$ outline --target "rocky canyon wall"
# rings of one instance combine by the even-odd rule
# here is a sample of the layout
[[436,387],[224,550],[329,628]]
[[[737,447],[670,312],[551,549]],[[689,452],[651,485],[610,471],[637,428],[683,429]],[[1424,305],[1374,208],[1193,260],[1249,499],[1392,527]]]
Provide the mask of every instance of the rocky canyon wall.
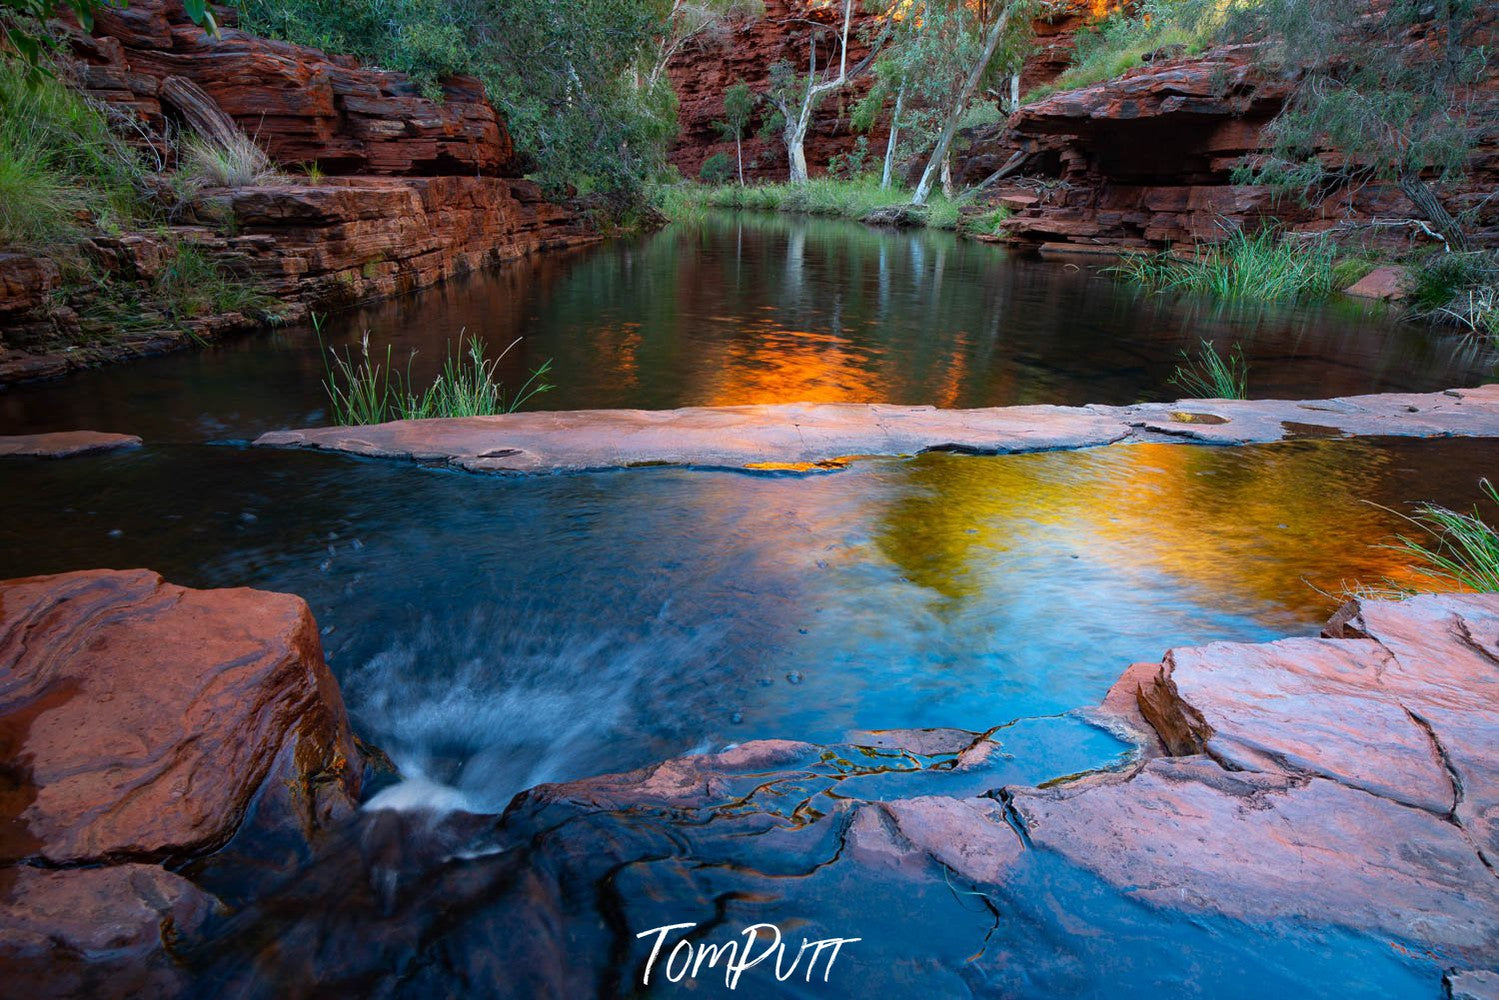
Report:
[[[590,243],[600,237],[574,207],[549,202],[535,184],[522,178],[527,166],[477,80],[449,79],[442,102],[427,100],[404,74],[375,69],[307,47],[260,38],[233,28],[233,11],[223,10],[225,27],[217,38],[189,22],[177,0],[139,0],[125,8],[100,10],[92,33],[74,26],[66,32],[66,70],[90,97],[107,106],[165,170],[173,167],[169,136],[193,120],[195,104],[223,114],[271,155],[277,173],[247,186],[203,189],[182,200],[163,177],[158,199],[171,206],[168,224],[140,232],[95,236],[81,250],[108,281],[135,286],[146,299],[180,246],[191,245],[229,273],[249,281],[276,300],[275,314],[283,321],[302,320],[310,309],[324,310],[420,289],[473,270],[534,252]],[[97,321],[98,286],[66,278],[66,268],[44,253],[4,253],[0,247],[0,382],[46,377],[120,357],[156,353],[259,324],[261,318],[228,311],[186,316],[141,311],[129,324]]]

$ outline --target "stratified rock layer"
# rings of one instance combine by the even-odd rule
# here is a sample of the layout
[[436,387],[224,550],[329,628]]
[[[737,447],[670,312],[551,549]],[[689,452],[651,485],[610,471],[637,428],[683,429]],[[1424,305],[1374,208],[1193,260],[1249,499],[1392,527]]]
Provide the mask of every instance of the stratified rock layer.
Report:
[[902,455],[934,450],[992,453],[1069,449],[1140,440],[1232,444],[1275,441],[1299,435],[1499,437],[1499,385],[1429,394],[1385,394],[1316,401],[1246,400],[1192,400],[1124,406],[1023,406],[961,410],[879,404],[787,404],[646,411],[616,410],[517,413],[503,416],[400,421],[373,426],[316,428],[263,434],[256,445],[324,449],[368,456],[441,462],[477,472],[533,472],[668,464],[784,471],[810,471],[843,467],[851,457]]
[[444,82],[441,102],[426,98],[405,74],[367,67],[348,57],[329,55],[312,48],[258,37],[232,27],[233,11],[224,12],[231,24],[212,35],[190,21],[180,3],[163,0],[138,0],[127,7],[104,7],[97,12],[92,35],[74,31],[69,40],[80,83],[94,97],[159,134],[171,117],[184,117],[171,79],[190,80],[279,162],[289,165],[315,164],[328,174],[519,176],[525,171],[506,130],[477,80],[457,77]]

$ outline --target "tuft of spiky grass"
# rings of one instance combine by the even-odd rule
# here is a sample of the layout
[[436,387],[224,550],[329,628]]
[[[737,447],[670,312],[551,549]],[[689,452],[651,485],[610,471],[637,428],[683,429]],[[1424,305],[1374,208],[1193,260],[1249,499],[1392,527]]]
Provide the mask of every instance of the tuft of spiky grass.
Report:
[[1247,399],[1248,381],[1248,365],[1243,356],[1241,345],[1236,343],[1225,358],[1210,341],[1203,339],[1195,356],[1184,349],[1179,353],[1183,363],[1178,365],[1169,381],[1194,398],[1215,399]]
[[1499,286],[1487,286],[1468,290],[1466,296],[1458,299],[1451,305],[1440,308],[1438,312],[1473,334],[1487,339],[1499,346]]
[[[1395,548],[1410,556],[1414,573],[1446,589],[1488,593],[1499,592],[1499,530],[1485,522],[1476,506],[1468,514],[1433,503],[1420,503],[1406,520],[1421,530],[1422,534],[1412,536],[1398,535]],[[1489,479],[1482,479],[1479,487],[1495,505],[1499,505],[1499,490]]]
[[[496,375],[501,360],[520,342],[518,338],[492,359],[486,357],[484,344],[476,338],[469,340],[466,350],[460,333],[456,352],[450,342],[442,370],[430,386],[418,392],[410,373],[410,357],[404,374],[394,366],[391,346],[387,346],[383,361],[371,352],[368,331],[364,332],[357,355],[351,350],[326,349],[324,386],[334,424],[349,426],[397,420],[497,415],[514,412],[538,394],[549,390],[550,359],[538,366],[512,394]],[[321,320],[314,316],[314,326],[321,344]]]
[[391,380],[391,347],[387,346],[384,364],[371,355],[368,330],[361,339],[360,353],[357,357],[347,349],[342,356],[334,348],[328,348],[324,361],[325,377],[322,384],[329,397],[331,414],[335,424],[347,426],[385,423],[390,417],[393,387]]
[[250,186],[274,180],[277,176],[269,157],[252,138],[242,133],[235,133],[233,137],[225,140],[215,140],[192,134],[181,141],[179,155],[179,169],[191,182],[202,187],[227,187]]
[[1264,229],[1252,235],[1231,227],[1224,243],[1199,249],[1192,256],[1129,254],[1107,271],[1127,281],[1155,291],[1203,293],[1226,299],[1253,299],[1270,300],[1324,297],[1338,289],[1337,248],[1327,239],[1293,240],[1279,237],[1272,229]]

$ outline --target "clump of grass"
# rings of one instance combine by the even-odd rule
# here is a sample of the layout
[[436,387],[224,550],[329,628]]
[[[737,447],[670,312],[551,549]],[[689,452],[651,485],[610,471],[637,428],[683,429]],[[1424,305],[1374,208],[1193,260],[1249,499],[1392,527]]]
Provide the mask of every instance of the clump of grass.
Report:
[[1199,249],[1193,256],[1130,254],[1108,271],[1131,283],[1157,291],[1205,293],[1226,299],[1257,299],[1268,300],[1325,297],[1338,289],[1337,249],[1328,239],[1293,240],[1279,237],[1273,230],[1264,229],[1252,235],[1233,227],[1223,244]]
[[1011,217],[1012,211],[1003,205],[995,208],[973,214],[963,216],[959,224],[960,231],[973,234],[990,235],[998,236],[1003,234],[1002,223]]
[[1408,270],[1404,287],[1411,310],[1416,316],[1458,325],[1476,335],[1499,340],[1499,254],[1486,251],[1431,254]]
[[[362,338],[359,353],[328,348],[323,383],[335,424],[346,426],[383,423],[392,420],[495,415],[514,412],[536,395],[549,389],[550,359],[538,367],[512,395],[497,376],[499,363],[520,341],[514,341],[492,359],[486,357],[483,343],[471,338],[465,350],[461,334],[456,353],[450,343],[443,368],[431,385],[418,392],[410,373],[410,357],[404,374],[393,365],[391,346],[387,346],[383,361],[371,353],[368,331]],[[320,319],[313,318],[321,343]]]
[[1471,333],[1490,340],[1499,346],[1499,287],[1487,286],[1468,290],[1465,296],[1456,300],[1452,305],[1442,307],[1439,312],[1456,324],[1465,328]]
[[149,172],[133,148],[112,130],[104,112],[54,75],[30,73],[20,62],[0,56],[0,245],[53,250],[80,242],[92,225],[112,232],[150,216]]
[[1169,381],[1183,390],[1189,397],[1209,399],[1247,399],[1249,367],[1243,356],[1241,346],[1236,343],[1225,358],[1210,341],[1203,339],[1195,356],[1183,349],[1180,354],[1182,361],[1176,368]]
[[[1422,588],[1389,580],[1378,586],[1361,585],[1348,589],[1348,595],[1392,599],[1404,598],[1423,590],[1460,591],[1491,593],[1499,592],[1499,529],[1484,521],[1477,506],[1466,513],[1430,502],[1417,504],[1412,515],[1398,515],[1420,531],[1417,535],[1397,535],[1394,544],[1385,546],[1409,558],[1411,573],[1429,582]],[[1499,505],[1499,490],[1488,478],[1479,482],[1480,489],[1494,505]]]
[[258,285],[237,276],[209,258],[200,248],[190,243],[178,243],[170,260],[152,281],[152,293],[170,313],[179,319],[234,312],[250,315],[270,315],[277,303],[274,298],[264,293]]
[[205,187],[233,187],[260,184],[276,179],[277,175],[268,156],[249,136],[236,132],[231,138],[215,139],[192,134],[181,141],[179,153],[179,170],[193,185]]

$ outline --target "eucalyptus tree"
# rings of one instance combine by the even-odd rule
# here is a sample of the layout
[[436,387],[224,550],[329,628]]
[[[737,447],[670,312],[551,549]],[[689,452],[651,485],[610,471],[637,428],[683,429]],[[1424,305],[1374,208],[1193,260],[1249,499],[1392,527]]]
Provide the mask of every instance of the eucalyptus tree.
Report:
[[1494,141],[1499,127],[1476,86],[1488,67],[1483,39],[1496,22],[1492,0],[1390,0],[1384,5],[1356,4],[1341,0],[1236,0],[1227,23],[1229,35],[1259,41],[1259,60],[1270,68],[1297,74],[1291,96],[1266,131],[1269,153],[1242,167],[1236,180],[1269,183],[1304,196],[1324,197],[1334,191],[1352,192],[1369,183],[1394,183],[1417,213],[1451,249],[1463,249],[1467,243],[1462,223],[1444,204],[1439,190],[1462,177],[1471,154],[1480,143]]
[[744,185],[742,141],[753,116],[755,105],[755,95],[746,83],[738,81],[726,91],[723,99],[725,119],[717,124],[723,134],[734,139],[736,146],[736,154],[738,178],[740,186]]
[[659,82],[671,60],[690,40],[721,31],[734,20],[748,20],[761,16],[764,11],[763,0],[649,0],[647,6],[651,8],[657,27],[649,49],[651,64],[645,78],[652,87]]
[[[895,9],[904,5],[907,0],[874,0],[868,21],[873,30],[869,41],[869,52],[857,63],[850,65],[849,48],[851,38],[858,40],[854,35],[857,6],[855,0],[812,0],[816,6],[836,5],[837,17],[831,25],[814,24],[808,35],[808,59],[805,70],[800,70],[787,61],[781,61],[771,66],[769,86],[764,97],[776,111],[774,118],[787,151],[789,180],[794,183],[804,183],[808,177],[804,143],[816,112],[824,99],[857,79],[873,64],[889,35]],[[829,39],[829,58],[819,67],[819,41]]]
[[1017,72],[1031,37],[1033,16],[1038,0],[990,0],[978,5],[965,0],[924,0],[905,58],[923,69],[923,80],[941,121],[926,164],[912,198],[912,205],[924,206],[939,175],[945,171],[953,138],[983,83]]

